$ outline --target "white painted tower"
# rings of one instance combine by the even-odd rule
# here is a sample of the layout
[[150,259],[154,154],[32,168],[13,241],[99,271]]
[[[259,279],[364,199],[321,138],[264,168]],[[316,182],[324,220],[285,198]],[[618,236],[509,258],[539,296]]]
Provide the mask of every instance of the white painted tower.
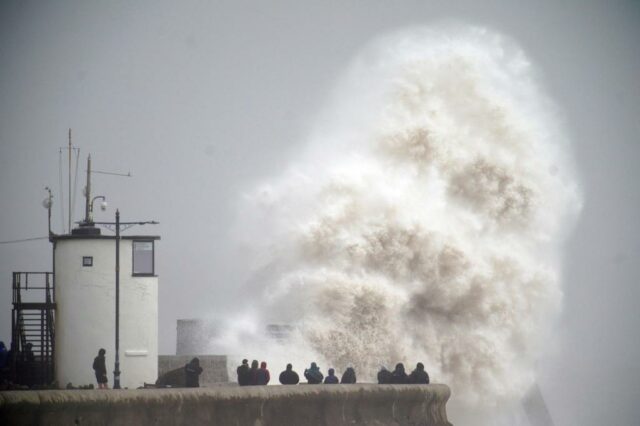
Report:
[[[55,328],[55,373],[57,382],[63,387],[70,382],[75,385],[96,384],[92,363],[100,348],[106,349],[106,355],[109,386],[113,387],[113,376],[115,349],[115,236],[72,234],[54,237],[54,257],[57,310]],[[158,375],[158,278],[155,272],[155,242],[160,238],[156,236],[121,236],[120,248],[120,355],[121,387],[132,389],[147,383],[154,383]]]

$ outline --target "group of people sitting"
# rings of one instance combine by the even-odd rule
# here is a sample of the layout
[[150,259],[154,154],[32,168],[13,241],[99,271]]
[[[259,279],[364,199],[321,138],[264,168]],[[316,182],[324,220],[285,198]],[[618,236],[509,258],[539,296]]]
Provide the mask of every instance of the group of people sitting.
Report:
[[[388,370],[383,366],[378,373],[377,378],[379,384],[429,384],[429,376],[422,363],[417,363],[416,368],[408,375],[406,374],[403,363],[398,363],[392,372]],[[241,365],[237,367],[237,378],[239,386],[248,386],[267,385],[270,380],[270,374],[265,361],[261,362],[258,368],[258,360],[253,360],[250,367],[247,359],[243,359]],[[329,368],[327,377],[324,376],[315,362],[312,362],[309,368],[303,372],[308,384],[352,384],[356,383],[356,374],[354,368],[348,367],[343,373],[340,379],[335,375],[335,368]],[[300,379],[298,373],[293,370],[292,364],[287,364],[286,369],[280,373],[279,378],[280,383],[284,385],[294,385],[299,383]]]
[[429,384],[430,380],[428,373],[425,370],[423,364],[419,362],[414,370],[408,375],[406,374],[404,366],[401,362],[397,364],[393,372],[389,371],[383,366],[377,375],[378,383],[381,384]]

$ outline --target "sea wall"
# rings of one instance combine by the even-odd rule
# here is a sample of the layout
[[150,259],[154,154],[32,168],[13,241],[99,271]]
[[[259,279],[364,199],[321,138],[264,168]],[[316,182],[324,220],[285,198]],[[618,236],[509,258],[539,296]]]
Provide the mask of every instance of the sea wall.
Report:
[[15,425],[172,425],[248,425],[252,426],[289,425],[313,426],[374,425],[449,426],[445,405],[451,393],[447,385],[389,385],[357,384],[353,385],[318,385],[239,387],[223,386],[211,388],[185,389],[30,391],[16,391],[0,392],[0,424]]

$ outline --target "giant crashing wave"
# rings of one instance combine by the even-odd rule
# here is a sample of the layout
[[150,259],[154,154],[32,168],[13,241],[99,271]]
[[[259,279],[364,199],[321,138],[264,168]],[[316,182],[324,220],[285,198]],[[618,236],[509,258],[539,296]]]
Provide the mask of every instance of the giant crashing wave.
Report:
[[250,285],[259,296],[259,321],[280,322],[296,326],[287,348],[260,348],[277,358],[279,353],[300,365],[314,359],[339,371],[350,365],[355,367],[361,380],[373,380],[381,364],[391,368],[400,360],[409,367],[423,361],[433,380],[449,384],[458,398],[485,405],[504,400],[520,399],[535,379],[534,365],[561,305],[561,246],[580,208],[579,192],[558,110],[542,91],[532,65],[519,47],[499,34],[477,27],[448,26],[403,31],[377,40],[361,53],[332,93],[325,111],[318,119],[304,150],[283,174],[260,184],[248,197],[242,228],[253,249],[254,276]]

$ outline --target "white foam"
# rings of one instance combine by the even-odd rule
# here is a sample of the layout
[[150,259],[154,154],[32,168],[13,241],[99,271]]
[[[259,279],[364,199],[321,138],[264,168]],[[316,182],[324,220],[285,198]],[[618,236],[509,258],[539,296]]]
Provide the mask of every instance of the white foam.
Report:
[[580,197],[557,110],[541,90],[530,62],[515,44],[486,29],[447,26],[402,32],[376,41],[355,60],[345,78],[339,83],[308,141],[308,151],[281,176],[262,183],[248,196],[242,228],[254,251],[248,260],[256,269],[251,285],[256,295],[259,322],[286,322],[298,326],[288,350],[267,339],[251,347],[244,341],[232,353],[254,350],[300,367],[313,360],[339,371],[352,364],[361,380],[373,380],[379,366],[404,362],[408,370],[422,360],[434,381],[450,384],[457,399],[484,405],[521,398],[534,380],[534,365],[550,326],[561,305],[560,260],[562,240],[579,210]]

